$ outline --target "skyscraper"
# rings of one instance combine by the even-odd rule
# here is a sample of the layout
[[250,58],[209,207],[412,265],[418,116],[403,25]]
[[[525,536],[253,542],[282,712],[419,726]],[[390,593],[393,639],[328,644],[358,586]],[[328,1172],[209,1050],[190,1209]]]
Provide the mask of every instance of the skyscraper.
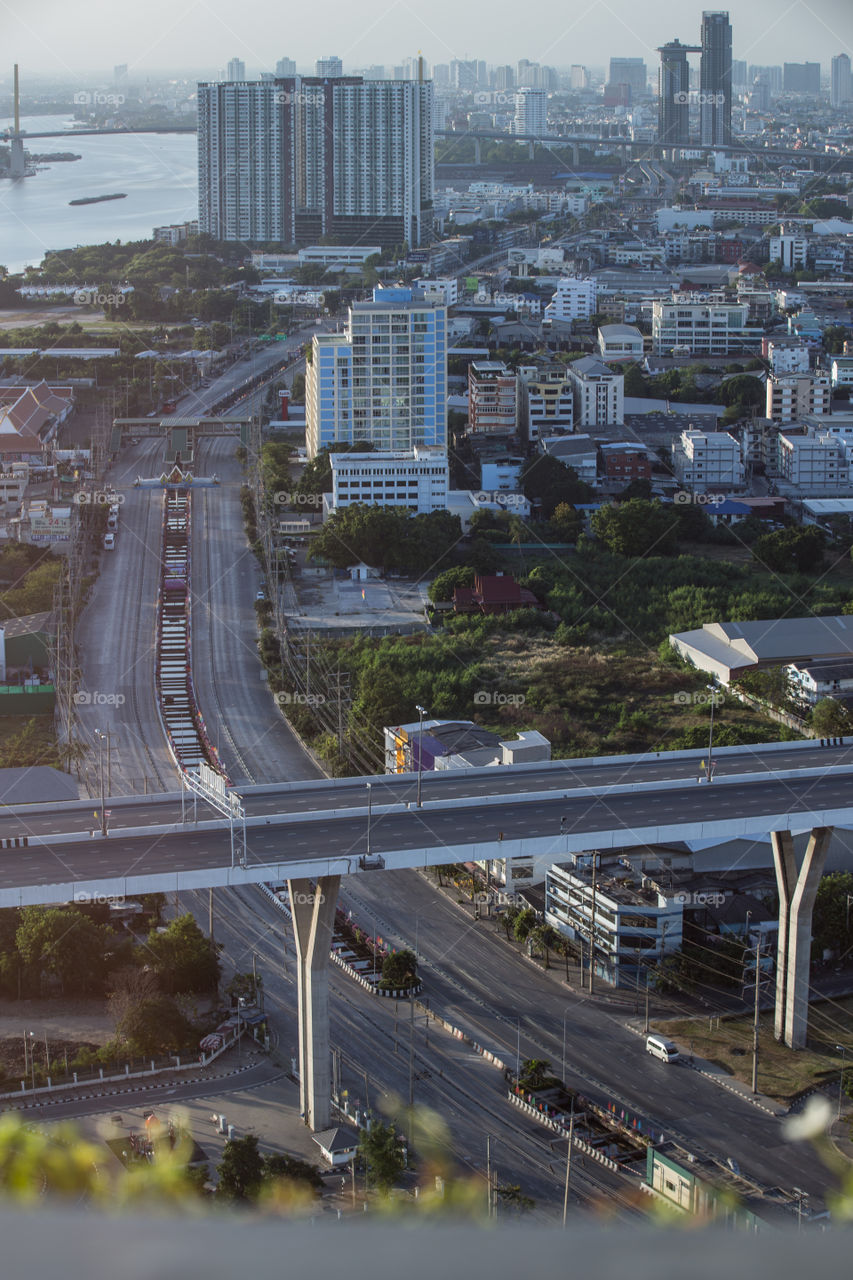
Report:
[[702,16],[700,75],[700,140],[703,145],[728,145],[731,141],[732,71],[732,30],[727,11],[704,11]]
[[783,67],[783,86],[784,92],[800,93],[812,96],[818,96],[820,92],[820,63],[785,63]]
[[647,67],[643,58],[612,57],[610,60],[608,84],[617,85],[623,84],[630,86],[633,98],[645,94],[647,90]]
[[294,60],[287,57],[283,57],[276,62],[275,73],[278,78],[291,77],[296,75],[296,64]]
[[853,99],[853,84],[851,84],[851,59],[845,52],[832,58],[831,63],[831,106],[836,107],[841,107]]
[[539,89],[521,88],[515,92],[515,111],[512,132],[517,135],[531,135],[537,137],[547,136],[547,94]]
[[236,58],[232,58],[227,65],[226,75],[229,82],[241,82],[246,80],[245,63],[242,59]]
[[203,84],[198,87],[199,229],[217,239],[306,245],[333,234],[344,243],[419,245],[429,232],[433,186],[432,84],[413,81],[363,81],[358,76],[327,79],[293,77],[274,81]]
[[314,335],[311,361],[306,368],[306,443],[310,459],[323,447],[336,442],[370,441],[379,450],[411,450],[418,446],[446,446],[447,386],[446,306],[415,300],[409,288],[375,289],[372,302],[352,305],[344,334]]
[[659,76],[659,111],[658,142],[674,145],[686,145],[689,141],[689,90],[690,76],[687,54],[696,49],[681,44],[678,38],[657,49],[661,56]]
[[321,79],[328,78],[339,78],[343,76],[342,63],[340,57],[333,55],[317,60],[315,64],[315,76]]

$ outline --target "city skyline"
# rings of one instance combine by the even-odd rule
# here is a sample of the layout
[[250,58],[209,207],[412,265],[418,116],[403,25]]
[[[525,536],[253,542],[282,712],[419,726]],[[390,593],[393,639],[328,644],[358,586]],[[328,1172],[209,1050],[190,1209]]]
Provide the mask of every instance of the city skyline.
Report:
[[[663,0],[648,0],[641,17],[629,0],[593,1],[576,12],[545,5],[533,31],[528,13],[506,3],[460,10],[437,0],[426,19],[398,2],[358,8],[331,0],[321,33],[307,24],[298,33],[279,20],[279,12],[264,0],[247,0],[235,22],[233,7],[220,0],[204,0],[178,12],[165,0],[153,0],[143,9],[121,0],[117,5],[101,0],[84,0],[72,9],[56,0],[43,0],[36,17],[7,12],[4,44],[9,62],[17,61],[31,73],[76,78],[126,62],[131,73],[178,72],[216,77],[233,57],[245,61],[249,76],[273,69],[281,56],[293,57],[300,68],[312,67],[318,58],[337,54],[347,70],[377,63],[394,64],[421,51],[431,65],[474,56],[496,65],[522,57],[563,68],[578,63],[606,67],[610,57],[642,56],[653,62],[655,48],[684,31],[698,30],[705,6],[698,4],[674,12]],[[773,0],[735,0],[726,6],[734,32],[733,57],[760,64],[812,59],[828,70],[831,58],[841,52],[853,53],[853,18],[847,0],[800,0],[783,9]],[[187,60],[187,49],[194,51],[191,65]]]

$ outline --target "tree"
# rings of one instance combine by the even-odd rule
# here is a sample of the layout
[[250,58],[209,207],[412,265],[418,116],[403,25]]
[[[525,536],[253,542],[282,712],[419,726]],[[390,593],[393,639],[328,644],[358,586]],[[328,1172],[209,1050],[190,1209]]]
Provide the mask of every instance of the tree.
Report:
[[171,922],[163,931],[151,930],[143,951],[143,958],[153,964],[163,990],[172,993],[209,991],[218,985],[220,970],[220,963],[211,942],[204,934],[191,914],[187,913]]
[[409,950],[404,950],[387,955],[384,959],[382,967],[382,980],[381,985],[390,989],[398,989],[407,988],[416,984],[417,980],[417,960],[413,952]]
[[516,1210],[519,1214],[531,1211],[535,1208],[536,1201],[522,1192],[519,1184],[500,1184],[496,1190],[496,1194],[501,1203],[508,1208]]
[[26,907],[21,912],[19,925],[16,932],[16,944],[22,960],[36,972],[40,983],[49,978],[57,982],[63,994],[77,993],[84,994],[101,989],[106,975],[112,931],[108,927],[96,925],[73,907]]
[[548,519],[560,502],[574,505],[592,500],[593,492],[589,485],[579,479],[578,473],[571,466],[566,466],[556,458],[548,454],[536,454],[525,463],[520,474],[520,483],[525,496],[533,503],[538,503],[542,516]]
[[550,520],[551,528],[561,541],[570,542],[575,542],[583,527],[582,515],[566,502],[558,504],[551,515]]
[[515,919],[513,925],[513,935],[516,941],[522,943],[526,941],[536,926],[536,914],[532,907],[527,907],[521,909]]
[[256,1199],[261,1188],[264,1171],[264,1162],[258,1149],[258,1137],[252,1134],[248,1134],[243,1137],[229,1140],[225,1145],[222,1159],[217,1168],[218,1177],[217,1194],[221,1198],[235,1202],[244,1202]]
[[164,995],[155,995],[130,1006],[118,1024],[117,1030],[126,1043],[131,1054],[145,1058],[183,1050],[193,1043],[195,1033],[192,1026],[171,998]]
[[810,724],[814,736],[820,738],[847,735],[853,730],[850,714],[845,706],[834,698],[826,697],[817,702],[811,713]]
[[846,950],[853,941],[853,920],[850,909],[853,904],[849,901],[853,896],[853,874],[846,871],[827,874],[821,878],[816,894],[812,922],[813,953],[816,959],[822,958],[823,950],[831,950],[838,954]]
[[316,1167],[307,1162],[286,1154],[272,1153],[262,1157],[262,1177],[264,1185],[281,1181],[307,1184],[316,1194],[322,1194],[325,1185],[321,1174]]
[[754,557],[774,572],[783,573],[817,571],[823,563],[825,536],[815,525],[802,528],[790,527],[762,535],[755,542],[752,549]]
[[373,1184],[382,1194],[387,1195],[404,1166],[405,1160],[403,1148],[399,1142],[393,1125],[374,1121],[370,1128],[361,1131],[358,1149],[358,1154],[365,1166],[368,1182]]
[[522,1088],[532,1091],[548,1086],[553,1078],[551,1074],[551,1064],[548,1060],[536,1059],[527,1059],[522,1062],[521,1073],[518,1083]]
[[640,499],[632,499],[627,502],[603,507],[591,515],[591,527],[597,536],[612,553],[624,556],[671,555],[677,549],[678,518],[657,500],[647,502]]
[[429,584],[428,595],[431,602],[436,603],[450,601],[457,586],[473,586],[475,574],[473,569],[469,566],[459,566],[442,571]]
[[739,373],[723,382],[720,392],[722,403],[728,406],[737,406],[759,407],[765,403],[766,394],[764,385],[760,379],[744,373]]

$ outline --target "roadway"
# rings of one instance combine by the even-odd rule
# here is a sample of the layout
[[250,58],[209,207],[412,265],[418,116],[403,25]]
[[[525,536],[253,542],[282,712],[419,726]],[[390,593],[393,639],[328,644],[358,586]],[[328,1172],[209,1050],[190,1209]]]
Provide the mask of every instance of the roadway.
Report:
[[[414,1097],[416,1106],[428,1108],[444,1121],[436,1134],[438,1155],[484,1183],[486,1134],[490,1134],[499,1181],[517,1183],[538,1202],[534,1216],[552,1222],[562,1207],[565,1142],[551,1148],[552,1134],[509,1106],[502,1073],[433,1023],[427,1029],[425,1015],[418,1013],[411,1027],[409,1005],[374,997],[330,964],[330,1048],[341,1052],[342,1082],[354,1107],[367,1105],[376,1113],[398,1109],[399,1100],[408,1100],[410,1047],[414,1057]],[[227,970],[244,971],[255,961],[263,976],[265,1008],[281,1062],[297,1056],[297,1001],[291,927],[285,914],[255,888],[214,895],[214,930],[217,942],[223,944]],[[605,1197],[619,1201],[624,1214],[637,1218],[627,1203],[634,1183],[589,1161],[584,1167],[576,1151],[573,1163],[573,1202],[591,1207]],[[194,912],[203,928],[208,924],[208,894],[182,894],[181,906]]]
[[[221,490],[198,490],[193,497],[202,512],[194,522],[194,663],[199,701],[209,728],[218,722],[222,706],[241,717],[240,750],[230,749],[228,738],[213,732],[250,818],[366,807],[368,780],[374,806],[415,804],[418,790],[417,775],[382,775],[367,778],[325,779],[278,712],[265,681],[249,679],[250,664],[256,661],[253,601],[259,577],[258,564],[246,545],[233,553],[242,534],[236,493],[226,484]],[[436,804],[469,797],[522,797],[532,791],[570,795],[573,790],[594,787],[603,792],[635,784],[670,780],[696,784],[707,751],[653,753],[639,758],[569,759],[535,765],[422,773],[421,792],[424,804]],[[853,768],[853,742],[833,747],[804,743],[747,745],[714,753],[715,783],[740,775]],[[90,807],[65,803],[9,807],[0,816],[0,837],[88,831]],[[174,792],[117,800],[112,825],[127,828],[181,822],[181,794]],[[215,641],[202,633],[213,616],[227,635]],[[213,646],[225,647],[214,665]],[[228,452],[230,443],[221,441],[219,451]]]
[[359,857],[370,851],[384,857],[389,870],[528,853],[546,862],[560,861],[573,851],[622,847],[681,839],[765,834],[771,830],[852,823],[851,774],[843,770],[815,777],[758,779],[706,785],[674,783],[652,791],[612,791],[603,797],[593,793],[548,798],[535,794],[510,798],[495,796],[465,804],[433,802],[421,809],[392,806],[373,811],[369,843],[366,810],[257,817],[247,824],[247,865],[232,867],[230,837],[224,820],[148,829],[145,835],[112,827],[108,840],[83,833],[45,837],[43,843],[31,843],[0,863],[0,906],[69,899],[76,890],[114,896],[156,890],[239,884],[334,873],[356,874]]

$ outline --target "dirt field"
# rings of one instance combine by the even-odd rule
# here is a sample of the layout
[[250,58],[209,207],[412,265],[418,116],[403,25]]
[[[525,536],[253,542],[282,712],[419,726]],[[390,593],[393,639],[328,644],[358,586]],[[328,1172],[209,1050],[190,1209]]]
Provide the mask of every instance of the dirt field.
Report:
[[114,1032],[114,1026],[108,1015],[105,1001],[97,999],[89,1000],[51,1000],[32,1001],[0,1001],[0,1040],[23,1036],[30,1029],[43,1043],[45,1031],[49,1041],[58,1040],[103,1044],[109,1041]]

